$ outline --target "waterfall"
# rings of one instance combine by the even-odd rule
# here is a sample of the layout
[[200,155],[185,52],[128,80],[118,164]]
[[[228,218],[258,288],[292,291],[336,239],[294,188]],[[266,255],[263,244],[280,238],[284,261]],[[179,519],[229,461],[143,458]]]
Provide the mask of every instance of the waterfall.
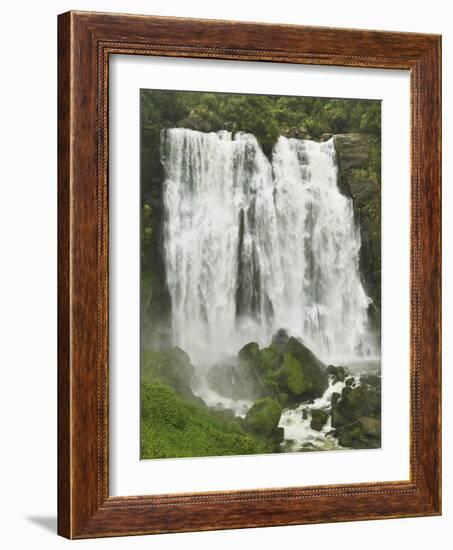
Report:
[[247,342],[256,341],[262,346],[269,344],[272,335],[279,327],[300,338],[323,359],[374,355],[377,351],[374,337],[369,328],[367,309],[371,301],[364,291],[359,270],[360,232],[355,223],[351,199],[340,193],[337,184],[337,172],[333,139],[323,143],[280,137],[274,147],[271,163],[252,134],[226,132],[206,133],[178,128],[163,131],[161,138],[161,158],[165,172],[164,191],[164,249],[168,289],[171,297],[173,342],[187,351],[196,365],[210,366],[214,361],[233,355]]

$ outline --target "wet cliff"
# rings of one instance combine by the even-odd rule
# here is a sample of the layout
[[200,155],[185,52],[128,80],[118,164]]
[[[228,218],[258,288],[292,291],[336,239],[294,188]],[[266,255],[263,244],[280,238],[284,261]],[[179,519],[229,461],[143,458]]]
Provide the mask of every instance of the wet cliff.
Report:
[[380,333],[381,283],[381,202],[380,141],[375,137],[365,134],[354,134],[336,134],[334,139],[338,165],[338,184],[341,192],[352,198],[356,220],[360,227],[361,235],[360,269],[367,294],[373,299],[373,305],[371,313],[377,329]]

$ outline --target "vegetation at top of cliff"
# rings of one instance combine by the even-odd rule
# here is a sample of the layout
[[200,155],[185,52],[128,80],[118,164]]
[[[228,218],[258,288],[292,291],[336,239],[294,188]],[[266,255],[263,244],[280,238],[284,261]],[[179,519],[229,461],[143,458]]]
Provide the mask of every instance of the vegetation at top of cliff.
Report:
[[266,154],[270,155],[273,146],[279,135],[318,139],[324,134],[353,133],[366,133],[379,137],[381,129],[381,116],[380,101],[373,100],[286,96],[277,96],[158,90],[141,90],[141,100],[143,164],[158,166],[160,132],[162,128],[181,127],[207,132],[225,129],[234,132],[241,131],[254,134]]

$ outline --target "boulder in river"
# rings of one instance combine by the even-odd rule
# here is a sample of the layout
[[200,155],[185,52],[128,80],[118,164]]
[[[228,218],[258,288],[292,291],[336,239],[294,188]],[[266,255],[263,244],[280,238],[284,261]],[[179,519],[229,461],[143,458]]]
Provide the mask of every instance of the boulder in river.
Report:
[[322,396],[328,385],[328,379],[324,364],[316,357],[314,353],[295,337],[289,337],[284,330],[279,330],[273,337],[271,345],[260,350],[257,343],[252,342],[243,347],[238,354],[242,367],[252,371],[261,388],[263,396],[268,395],[278,398],[278,396],[283,394],[287,395],[289,403],[295,404],[308,401]]
[[265,438],[271,438],[277,430],[281,415],[282,410],[277,401],[269,397],[257,400],[247,413],[245,420],[246,427],[252,432]]
[[368,386],[361,385],[354,388],[343,388],[348,392],[344,392],[339,400],[332,404],[331,414],[332,418],[332,427],[336,428],[341,427],[351,422],[354,422],[364,416],[369,416],[375,418],[380,417],[381,401],[380,392],[373,388]]
[[381,377],[375,374],[366,374],[361,376],[360,380],[362,384],[366,384],[375,388],[380,389],[381,383]]
[[239,365],[232,364],[227,361],[222,361],[212,366],[208,371],[206,379],[209,387],[215,391],[220,395],[237,400],[242,399],[255,399],[261,395],[259,384],[252,370],[243,368]]
[[331,411],[331,424],[334,429],[332,433],[337,438],[340,445],[344,447],[356,449],[379,448],[381,443],[381,394],[379,390],[380,385],[377,387],[366,384],[362,384],[355,387],[347,386],[343,389],[341,397],[337,396],[335,400],[332,400]]
[[343,366],[339,366],[329,365],[327,368],[327,374],[332,376],[332,383],[334,384],[338,382],[344,382],[347,376],[347,372]]
[[327,412],[321,409],[312,409],[311,414],[312,419],[310,425],[311,429],[318,431],[321,431],[325,424],[327,423],[329,416]]
[[364,449],[379,448],[381,444],[381,422],[379,419],[368,417],[362,417],[354,422],[347,424],[338,430],[337,431],[338,441],[341,446],[356,449]]

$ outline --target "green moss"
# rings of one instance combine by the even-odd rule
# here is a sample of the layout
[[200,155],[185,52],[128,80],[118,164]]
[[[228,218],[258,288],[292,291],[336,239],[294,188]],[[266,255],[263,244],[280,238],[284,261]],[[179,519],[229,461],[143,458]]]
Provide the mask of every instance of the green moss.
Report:
[[302,395],[311,389],[311,384],[309,384],[305,378],[303,371],[299,362],[289,353],[285,353],[282,366],[279,371],[277,376],[280,384],[286,386],[294,396],[300,396]]
[[259,434],[264,437],[271,437],[273,433],[277,428],[280,420],[282,410],[277,401],[269,397],[266,397],[255,402],[248,412],[245,421],[248,428],[255,433]]
[[205,407],[191,403],[178,396],[170,389],[158,383],[143,382],[141,386],[141,459],[233,455],[258,454],[272,451],[269,444],[245,432],[236,420],[228,419],[226,415],[218,414]]
[[282,331],[278,331],[274,336],[271,345],[260,350],[257,344],[253,342],[244,346],[239,354],[241,362],[240,368],[252,371],[258,382],[258,390],[262,397],[270,396],[274,398],[284,406],[288,404],[319,397],[323,394],[328,385],[328,379],[323,364],[302,342],[295,338],[289,337]]
[[277,399],[279,403],[283,408],[288,406],[289,401],[288,394],[282,392],[277,395]]
[[275,347],[271,345],[270,347],[264,348],[260,351],[259,356],[257,363],[258,366],[261,371],[275,371],[278,367],[280,363],[280,355],[278,351]]

